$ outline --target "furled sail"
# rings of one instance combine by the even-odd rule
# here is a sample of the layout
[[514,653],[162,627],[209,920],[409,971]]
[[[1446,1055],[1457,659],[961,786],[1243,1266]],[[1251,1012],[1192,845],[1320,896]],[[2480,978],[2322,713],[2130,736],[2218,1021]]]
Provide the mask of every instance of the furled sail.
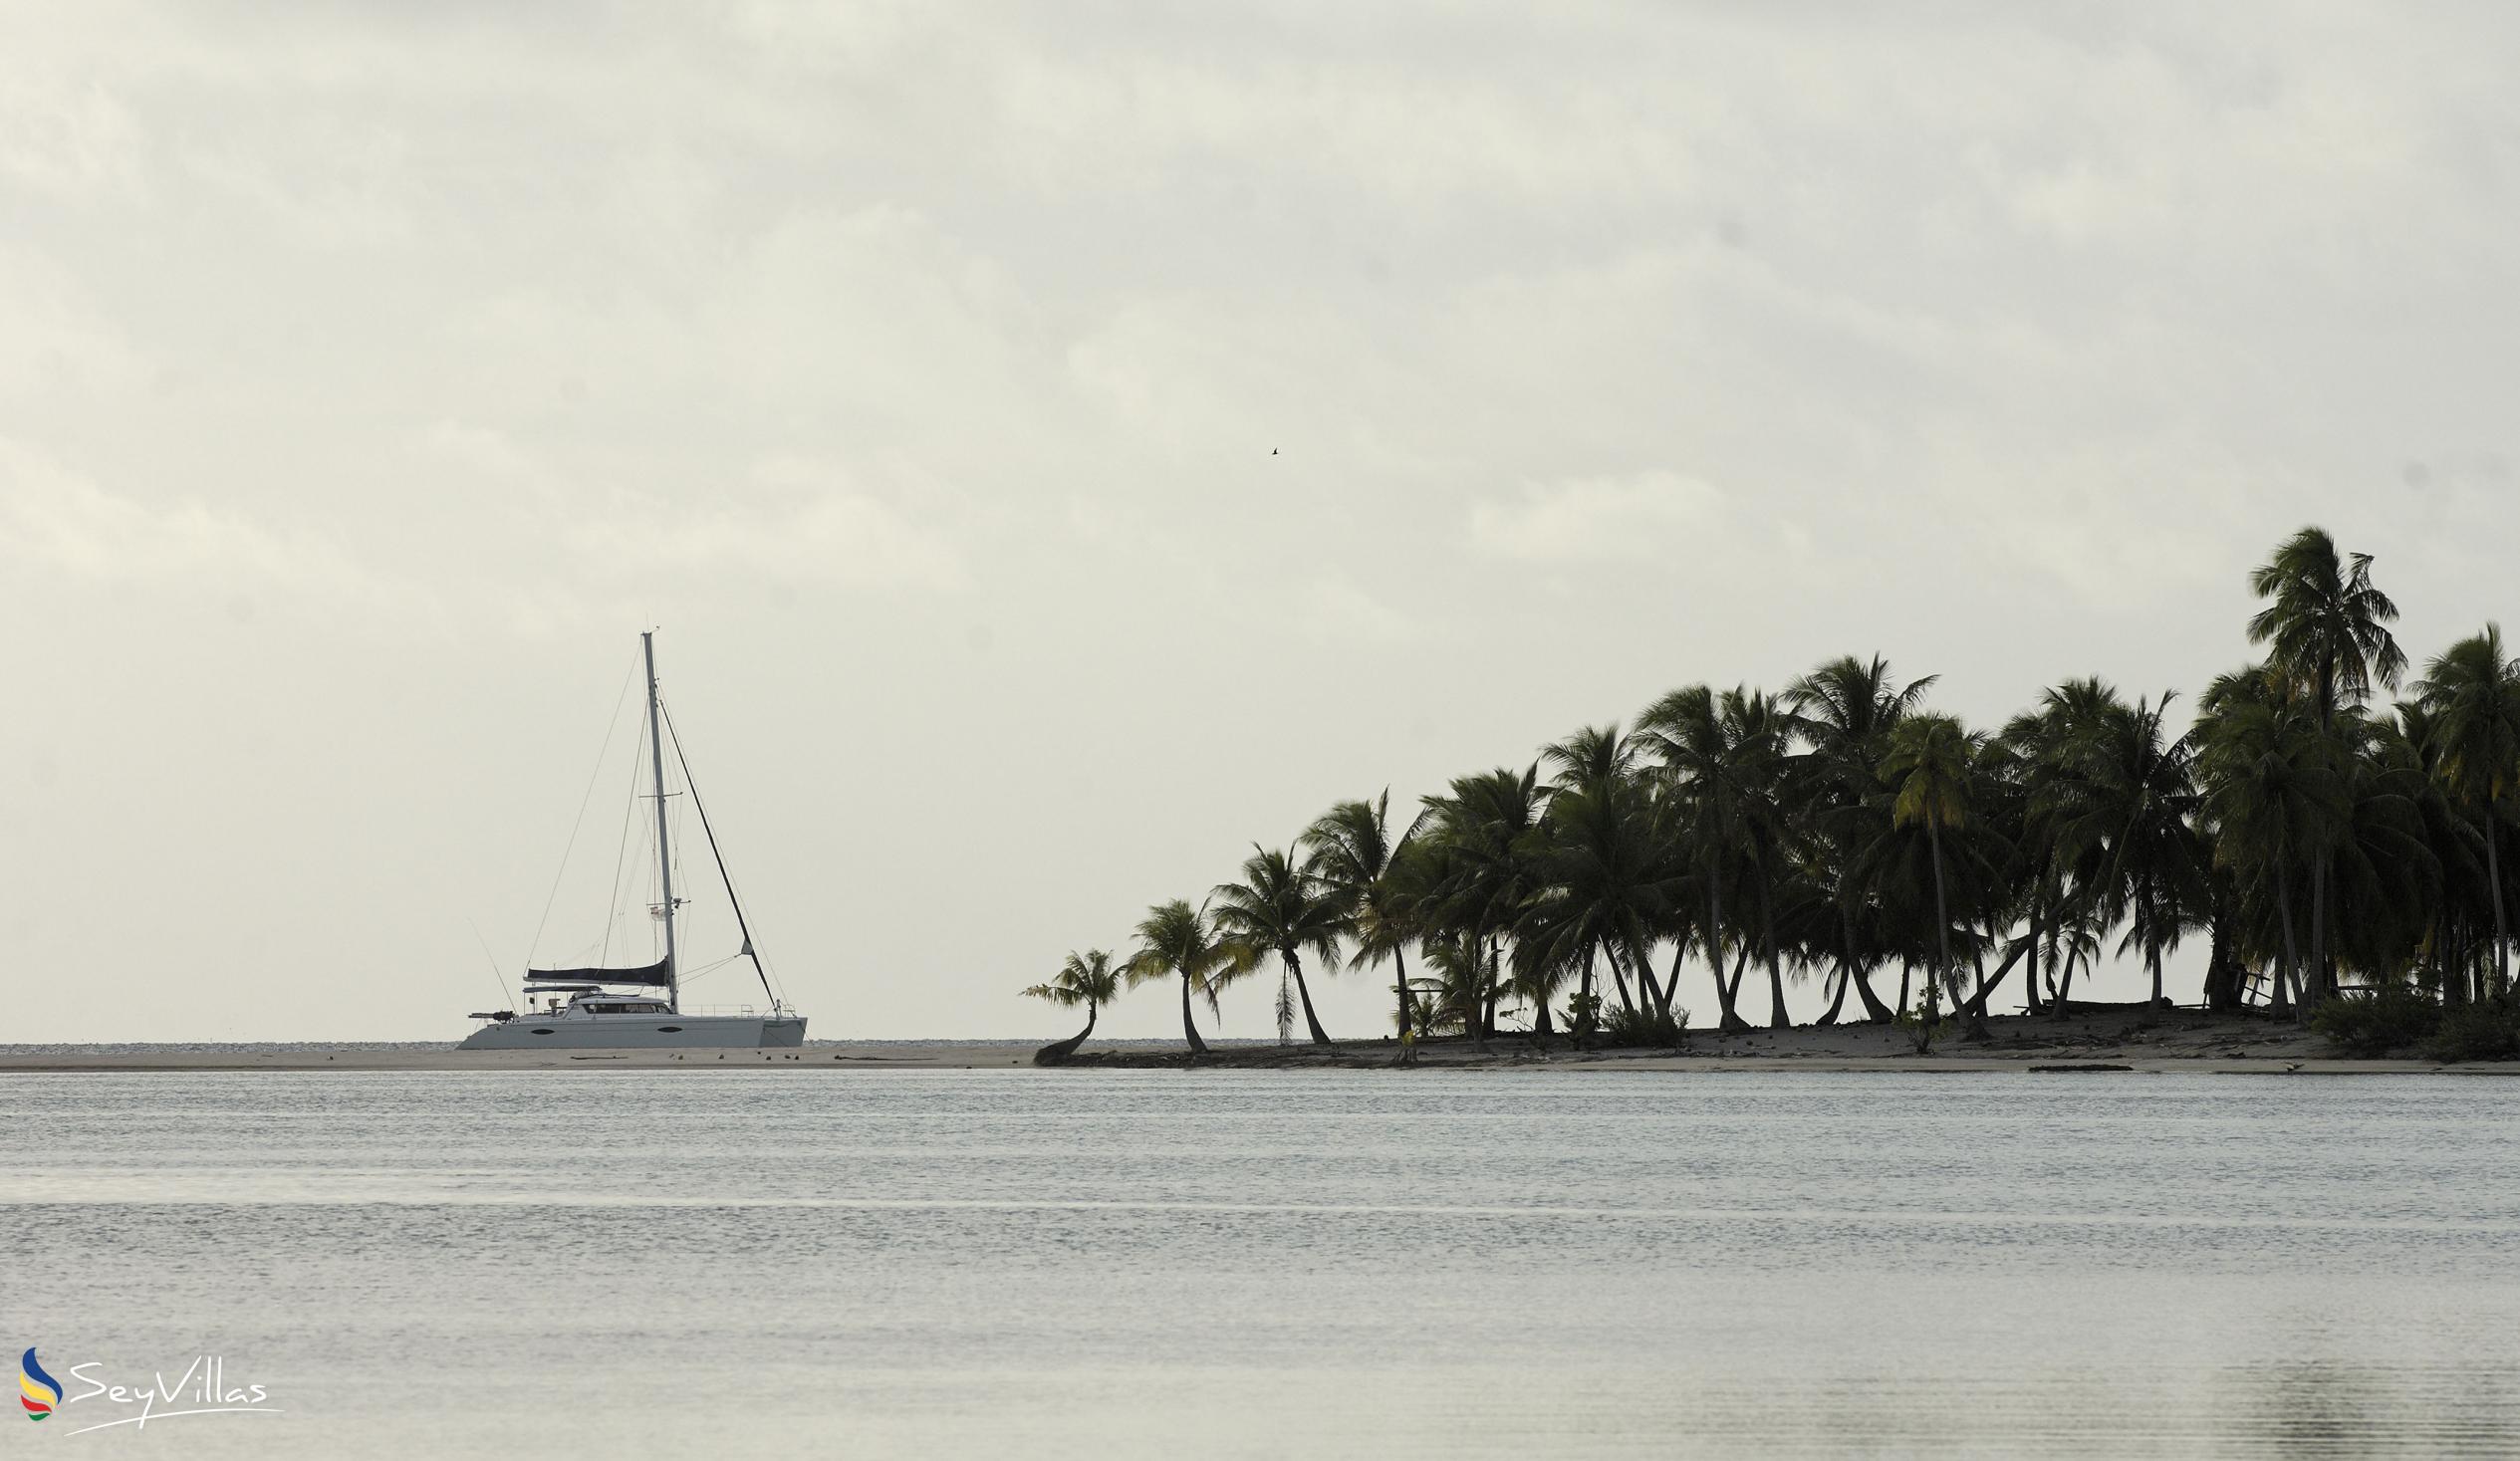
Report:
[[671,960],[662,960],[652,965],[638,968],[581,968],[554,970],[529,969],[525,977],[529,984],[563,983],[621,985],[662,988],[672,984]]

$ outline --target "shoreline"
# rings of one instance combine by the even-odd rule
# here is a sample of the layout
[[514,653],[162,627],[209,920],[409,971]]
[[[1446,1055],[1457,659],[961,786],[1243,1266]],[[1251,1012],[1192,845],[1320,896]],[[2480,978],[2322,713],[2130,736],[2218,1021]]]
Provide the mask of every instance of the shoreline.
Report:
[[1221,1045],[1194,1059],[1176,1043],[1090,1046],[1058,1067],[1035,1067],[1031,1057],[1045,1042],[827,1044],[789,1050],[541,1052],[311,1045],[269,1050],[151,1049],[0,1051],[0,1074],[285,1072],[439,1073],[550,1071],[882,1071],[1071,1070],[1369,1071],[1509,1071],[1680,1073],[1979,1074],[2467,1075],[2520,1077],[2520,1062],[2445,1064],[2419,1059],[2344,1057],[2302,1027],[2261,1015],[2233,1016],[2138,1007],[2097,1008],[2063,1023],[2044,1016],[1990,1016],[1990,1040],[1974,1046],[1943,1038],[1929,1056],[1915,1056],[1905,1033],[1891,1026],[1851,1025],[1737,1032],[1691,1031],[1687,1049],[1577,1050],[1561,1035],[1542,1048],[1526,1035],[1500,1035],[1483,1051],[1459,1037],[1419,1042],[1414,1065],[1401,1069],[1396,1040],[1346,1041],[1328,1048],[1266,1044]]

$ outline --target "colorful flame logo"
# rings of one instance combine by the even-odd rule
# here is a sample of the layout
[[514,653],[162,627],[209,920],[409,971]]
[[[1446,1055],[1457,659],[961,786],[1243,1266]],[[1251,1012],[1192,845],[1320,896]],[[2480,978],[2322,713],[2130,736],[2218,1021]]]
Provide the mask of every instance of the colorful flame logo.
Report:
[[31,1421],[42,1421],[51,1415],[61,1396],[59,1382],[39,1364],[35,1348],[29,1347],[22,1356],[21,1403]]

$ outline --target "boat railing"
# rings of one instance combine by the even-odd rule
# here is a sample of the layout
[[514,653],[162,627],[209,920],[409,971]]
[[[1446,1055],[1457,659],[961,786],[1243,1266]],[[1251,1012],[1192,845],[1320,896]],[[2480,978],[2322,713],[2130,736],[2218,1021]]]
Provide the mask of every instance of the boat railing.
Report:
[[680,1007],[678,1014],[689,1016],[768,1018],[775,1015],[784,1018],[799,1018],[801,1013],[791,1007],[775,1011],[755,1005],[685,1005]]

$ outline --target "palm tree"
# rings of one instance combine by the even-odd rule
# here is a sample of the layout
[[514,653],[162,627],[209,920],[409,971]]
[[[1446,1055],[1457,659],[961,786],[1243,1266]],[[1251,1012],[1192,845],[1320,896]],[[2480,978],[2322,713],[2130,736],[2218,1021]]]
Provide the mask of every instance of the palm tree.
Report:
[[1772,995],[1769,1028],[1779,1030],[1792,1027],[1785,997],[1778,915],[1787,885],[1796,880],[1800,865],[1798,845],[1806,839],[1792,810],[1793,768],[1788,753],[1793,725],[1776,698],[1760,692],[1735,691],[1725,696],[1724,711],[1737,752],[1738,780],[1745,795],[1742,799],[1745,866],[1753,875],[1759,899],[1760,943]]
[[1498,941],[1511,931],[1538,882],[1534,858],[1541,801],[1536,765],[1518,774],[1507,767],[1453,780],[1446,793],[1425,799],[1426,885],[1421,904],[1427,912],[1429,932],[1441,932],[1453,945],[1462,964],[1461,979],[1467,989],[1482,991],[1481,1008],[1470,1012],[1467,1034],[1484,1048],[1500,987]]
[[[2386,626],[2398,616],[2395,605],[2370,582],[2371,554],[2342,555],[2326,530],[2313,526],[2301,529],[2250,577],[2251,591],[2269,604],[2248,621],[2248,640],[2270,645],[2270,664],[2310,694],[2322,735],[2333,735],[2340,704],[2360,704],[2376,681],[2394,690],[2402,674],[2406,659]],[[2325,998],[2332,984],[2327,951],[2327,867],[2323,858],[2311,867],[2311,977],[2313,998]]]
[[1033,1060],[1036,1065],[1057,1065],[1072,1056],[1093,1033],[1100,1007],[1116,998],[1122,976],[1106,950],[1090,949],[1081,954],[1071,950],[1054,980],[1026,988],[1022,993],[1064,1007],[1086,1006],[1089,1013],[1085,1028],[1076,1036],[1038,1050]]
[[1636,771],[1638,754],[1636,739],[1623,735],[1617,722],[1601,727],[1585,727],[1566,739],[1544,748],[1541,760],[1555,769],[1551,782],[1552,792],[1600,794],[1610,787],[1628,781]]
[[1181,981],[1181,1009],[1185,1038],[1193,1056],[1208,1054],[1208,1048],[1195,1029],[1190,999],[1194,991],[1204,997],[1216,1013],[1218,981],[1210,977],[1226,969],[1232,956],[1216,938],[1204,903],[1194,908],[1184,900],[1176,899],[1151,907],[1135,929],[1140,945],[1126,966],[1126,975],[1132,986],[1153,978],[1177,975]]
[[1700,937],[1716,989],[1721,1030],[1739,1031],[1751,1028],[1736,1011],[1734,987],[1725,975],[1723,898],[1728,876],[1740,874],[1767,778],[1761,762],[1782,747],[1751,743],[1746,736],[1772,736],[1778,728],[1748,714],[1745,692],[1738,689],[1721,695],[1700,684],[1665,693],[1638,718],[1637,738],[1657,761],[1657,773],[1673,794],[1674,831],[1690,851],[1707,899],[1708,921]]
[[2093,814],[2104,826],[2103,897],[2128,919],[2129,931],[2122,947],[2140,950],[2150,973],[2150,1003],[2163,1001],[2161,959],[2185,932],[2202,924],[2206,904],[2208,852],[2191,823],[2198,803],[2192,778],[2193,744],[2189,736],[2167,737],[2163,722],[2171,696],[2165,693],[2157,703],[2139,698],[2134,706],[2117,705],[2075,749],[2087,766]]
[[[2092,898],[2104,842],[2099,821],[2089,815],[2091,800],[2079,747],[2091,740],[2093,728],[2120,703],[2115,691],[2097,678],[2066,681],[2043,692],[2038,705],[2010,720],[1996,743],[2018,801],[2017,826],[2025,874],[2032,979],[2035,984],[2042,955],[2053,964],[2061,948],[2060,929],[2069,922],[2081,927],[2093,922]],[[2070,1001],[2059,999],[2053,1013],[2058,1020],[2071,1019]]]
[[1240,880],[1218,885],[1212,892],[1215,925],[1236,965],[1247,968],[1261,955],[1274,950],[1295,987],[1312,1043],[1326,1047],[1334,1045],[1317,1018],[1303,972],[1301,954],[1311,951],[1326,971],[1338,968],[1340,940],[1348,925],[1340,896],[1325,890],[1297,866],[1291,852],[1254,847],[1253,855],[1242,863]]
[[2331,724],[2341,703],[2359,703],[2369,695],[2374,681],[2394,689],[2405,666],[2405,658],[2387,627],[2398,617],[2395,605],[2370,582],[2371,554],[2341,555],[2328,532],[2312,525],[2299,531],[2250,577],[2251,592],[2270,603],[2248,621],[2249,642],[2271,645],[2270,661],[2312,690],[2323,729]]
[[2498,855],[2498,824],[2520,783],[2520,659],[2506,658],[2498,625],[2489,622],[2482,632],[2459,641],[2428,663],[2413,690],[2429,721],[2428,732],[2437,754],[2436,773],[2454,801],[2481,825],[2494,935],[2493,950],[2495,992],[2510,989],[2508,956],[2509,934]]
[[1792,683],[1783,697],[1791,729],[1808,749],[1794,760],[1798,807],[1812,834],[1822,842],[1821,861],[1840,878],[1836,893],[1842,955],[1841,1000],[1850,981],[1858,989],[1871,1022],[1888,1023],[1892,1013],[1871,989],[1868,964],[1858,955],[1857,916],[1861,900],[1843,879],[1858,851],[1878,840],[1881,817],[1876,773],[1890,729],[1915,710],[1936,680],[1932,675],[1898,686],[1881,655],[1864,662],[1850,655],[1830,661]]
[[1581,978],[1573,1031],[1579,1043],[1590,1043],[1597,1025],[1596,960],[1606,951],[1617,968],[1643,969],[1658,921],[1668,903],[1672,881],[1644,788],[1630,779],[1608,779],[1589,790],[1559,791],[1551,800],[1542,824],[1537,859],[1540,890],[1524,908],[1515,933],[1528,984],[1541,999],[1544,1031],[1547,993],[1571,970]]
[[1919,1053],[1928,1048],[1938,1016],[1938,992],[1950,976],[1949,920],[1942,852],[1943,837],[1968,823],[1971,769],[1983,745],[1983,737],[1966,731],[1956,718],[1938,713],[1921,713],[1904,718],[1890,734],[1880,777],[1893,791],[1892,817],[1895,827],[1922,826],[1926,830],[1931,855],[1937,958],[1935,978],[1929,981],[1918,1043]]
[[1355,944],[1355,963],[1368,969],[1387,958],[1395,965],[1396,1031],[1405,1036],[1412,1026],[1405,947],[1416,935],[1404,866],[1412,829],[1395,841],[1391,836],[1387,816],[1389,795],[1386,788],[1376,800],[1339,802],[1309,827],[1298,842],[1305,852],[1304,871],[1325,894],[1336,901],[1346,921],[1346,934]]
[[2282,697],[2267,693],[2265,677],[2252,672],[2220,678],[2204,698],[2197,769],[2203,789],[2202,812],[2214,835],[2214,858],[2237,873],[2243,893],[2273,912],[2280,960],[2273,983],[2272,1006],[2280,1013],[2291,1009],[2301,968],[2292,895],[2295,883],[2332,847],[2350,807],[2317,725]]

